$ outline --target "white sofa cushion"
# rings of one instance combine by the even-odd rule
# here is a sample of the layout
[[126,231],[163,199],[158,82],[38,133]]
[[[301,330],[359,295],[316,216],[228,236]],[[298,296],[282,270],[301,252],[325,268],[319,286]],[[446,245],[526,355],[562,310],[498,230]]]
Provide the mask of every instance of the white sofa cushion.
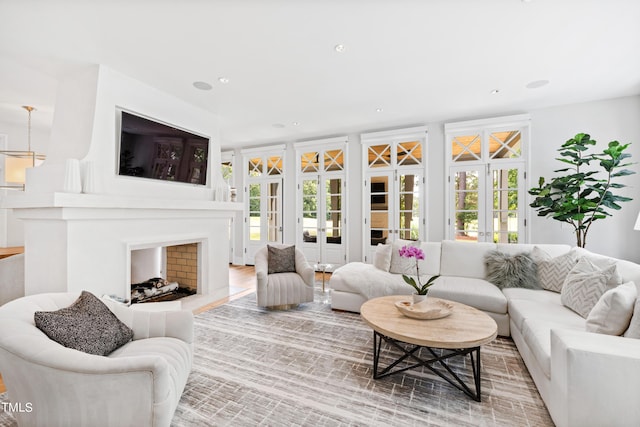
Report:
[[548,254],[552,257],[556,257],[566,253],[572,249],[570,245],[554,244],[515,244],[497,243],[497,249],[501,251],[512,255],[518,253],[525,252],[530,253],[535,246],[542,250]]
[[605,292],[595,305],[589,314],[586,321],[586,331],[611,335],[621,335],[628,328],[630,320],[633,314],[634,307],[637,297],[637,290],[636,286],[632,281],[628,283],[618,286]]
[[441,276],[430,288],[429,295],[440,298],[447,299],[463,303],[484,311],[503,314],[507,312],[507,300],[503,293],[494,285],[483,279],[464,277]]
[[586,318],[589,314],[600,298],[607,290],[612,276],[615,272],[615,265],[610,265],[607,269],[601,270],[586,258],[582,257],[567,276],[562,287],[561,298],[562,304]]
[[420,242],[420,248],[425,252],[424,269],[423,268],[423,264],[420,263],[421,273],[431,276],[440,274],[441,254],[441,242]]
[[531,255],[538,265],[538,274],[541,285],[544,289],[557,292],[561,291],[565,279],[567,275],[571,270],[578,260],[575,251],[570,251],[557,257],[553,257],[541,248],[537,246],[532,249]]
[[531,298],[526,299],[514,298],[509,297],[508,304],[508,310],[513,324],[517,329],[522,330],[523,324],[526,319],[533,318],[566,325],[572,329],[585,330],[585,319],[563,306],[560,302],[560,295],[550,291],[539,291],[523,289],[518,290],[531,292]]
[[[365,299],[369,299],[381,296],[392,295],[408,295],[416,292],[411,286],[405,283],[401,275],[382,271],[374,267],[373,265],[360,262],[352,262],[342,266],[334,271],[331,277],[330,282],[331,288],[336,291],[351,293],[362,295]],[[426,282],[430,276],[421,276],[422,283]]]
[[562,321],[555,321],[543,320],[533,317],[524,320],[521,333],[525,342],[528,346],[547,378],[551,377],[551,329],[561,329],[584,330],[580,327],[566,324]]
[[459,242],[447,240],[442,241],[440,274],[444,276],[452,276],[484,279],[486,274],[484,260],[486,254],[490,251],[496,249],[496,245],[492,243],[481,243]]
[[373,265],[380,270],[388,272],[390,268],[391,259],[392,255],[392,245],[379,243],[376,248],[376,253],[375,251]]

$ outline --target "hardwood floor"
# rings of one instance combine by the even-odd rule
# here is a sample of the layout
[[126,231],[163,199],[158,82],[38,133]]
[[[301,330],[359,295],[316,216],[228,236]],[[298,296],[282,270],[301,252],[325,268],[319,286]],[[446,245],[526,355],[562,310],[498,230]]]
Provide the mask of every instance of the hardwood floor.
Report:
[[[229,272],[230,288],[240,288],[242,290],[228,297],[194,310],[194,314],[201,313],[224,304],[230,301],[240,298],[253,292],[255,292],[256,284],[255,270],[253,266],[248,266],[230,265]],[[6,388],[0,374],[0,393],[6,392]],[[316,281],[322,281],[322,273],[316,273]],[[331,276],[327,273],[326,280]]]

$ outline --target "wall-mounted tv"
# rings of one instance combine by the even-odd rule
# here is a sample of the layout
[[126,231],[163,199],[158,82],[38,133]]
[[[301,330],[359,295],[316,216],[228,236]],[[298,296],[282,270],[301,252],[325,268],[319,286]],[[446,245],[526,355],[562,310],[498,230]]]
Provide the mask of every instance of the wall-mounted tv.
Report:
[[209,152],[209,138],[122,110],[118,110],[120,117],[120,133],[118,175],[179,182],[206,186],[207,180],[208,156]]

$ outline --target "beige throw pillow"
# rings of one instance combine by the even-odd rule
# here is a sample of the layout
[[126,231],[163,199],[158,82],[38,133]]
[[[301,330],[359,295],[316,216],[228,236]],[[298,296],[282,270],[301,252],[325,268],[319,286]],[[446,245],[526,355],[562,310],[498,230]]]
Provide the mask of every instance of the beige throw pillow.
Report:
[[635,302],[633,314],[628,328],[624,334],[625,337],[631,338],[640,339],[640,298],[637,298],[636,302]]
[[391,244],[385,244],[379,243],[376,248],[376,251],[374,255],[373,265],[377,268],[386,272],[389,272],[391,261],[392,253],[392,249],[393,249]]
[[629,282],[606,291],[601,297],[588,315],[586,323],[586,331],[610,335],[621,335],[628,328],[634,309],[637,297],[637,289],[634,282]]
[[583,257],[568,274],[561,288],[561,300],[562,304],[579,314],[584,318],[587,318],[589,314],[600,298],[609,288],[607,285],[617,266],[613,265],[602,271],[587,259]]
[[577,256],[573,250],[557,257],[553,258],[543,250],[535,246],[531,252],[531,256],[537,264],[539,282],[543,289],[556,292],[561,292],[565,279],[570,271],[575,265],[577,261]]

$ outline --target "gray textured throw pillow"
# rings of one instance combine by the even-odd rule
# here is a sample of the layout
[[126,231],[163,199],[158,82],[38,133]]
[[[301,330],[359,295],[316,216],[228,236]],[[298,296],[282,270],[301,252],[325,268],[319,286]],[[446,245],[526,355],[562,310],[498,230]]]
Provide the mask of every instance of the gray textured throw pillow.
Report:
[[486,280],[496,285],[501,289],[506,288],[518,288],[541,289],[538,279],[536,265],[534,261],[528,253],[519,253],[514,255],[510,255],[497,250],[493,250],[488,252],[485,256],[486,276]]
[[273,246],[267,245],[268,251],[268,274],[282,273],[287,272],[295,272],[295,245],[279,248]]
[[34,313],[34,320],[37,327],[41,330],[51,339],[66,347],[91,354],[105,356],[133,339],[133,331],[113,314],[105,304],[92,294],[86,291],[82,291],[81,295],[71,306],[55,311],[48,312],[44,311],[38,311]]

